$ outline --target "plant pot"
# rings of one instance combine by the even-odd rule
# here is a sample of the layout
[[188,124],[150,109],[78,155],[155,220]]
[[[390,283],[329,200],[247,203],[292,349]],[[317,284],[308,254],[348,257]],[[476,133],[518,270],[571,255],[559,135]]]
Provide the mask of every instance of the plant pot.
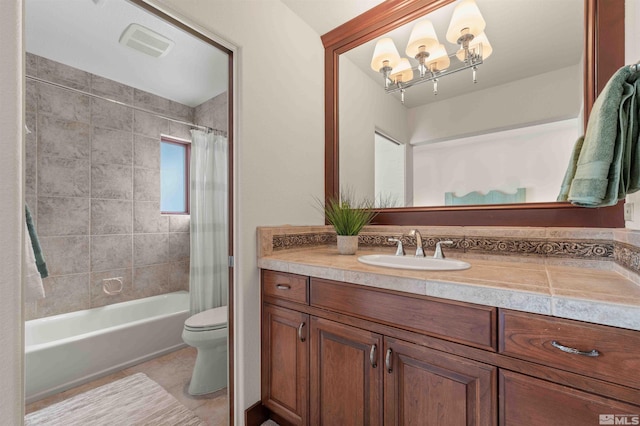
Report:
[[337,246],[339,254],[344,255],[351,255],[355,254],[358,248],[358,235],[350,236],[337,235]]

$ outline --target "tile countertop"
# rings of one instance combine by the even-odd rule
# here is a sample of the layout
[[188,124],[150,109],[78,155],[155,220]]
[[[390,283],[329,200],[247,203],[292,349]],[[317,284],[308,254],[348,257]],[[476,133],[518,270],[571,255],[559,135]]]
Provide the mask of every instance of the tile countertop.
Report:
[[547,315],[636,330],[640,330],[640,286],[612,269],[590,269],[583,266],[570,266],[554,263],[478,259],[455,254],[456,259],[464,260],[471,264],[471,268],[460,271],[423,271],[396,269],[366,265],[357,261],[358,254],[393,254],[386,250],[360,250],[355,256],[339,255],[335,247],[320,247],[312,249],[284,250],[257,259],[260,268],[411,293]]

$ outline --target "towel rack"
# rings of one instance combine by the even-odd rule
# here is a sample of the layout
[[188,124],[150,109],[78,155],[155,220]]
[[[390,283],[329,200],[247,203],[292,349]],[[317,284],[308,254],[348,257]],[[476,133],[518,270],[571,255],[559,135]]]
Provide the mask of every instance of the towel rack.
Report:
[[630,65],[630,69],[634,72],[636,72],[640,71],[640,61],[632,65]]

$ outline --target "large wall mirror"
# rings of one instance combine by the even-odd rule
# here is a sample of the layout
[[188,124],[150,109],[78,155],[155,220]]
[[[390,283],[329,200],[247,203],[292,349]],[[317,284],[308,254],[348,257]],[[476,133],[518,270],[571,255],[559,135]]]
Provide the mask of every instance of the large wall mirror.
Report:
[[[347,188],[353,194],[382,202],[378,223],[387,224],[565,226],[624,227],[621,204],[610,208],[586,209],[555,201],[575,141],[584,131],[584,126],[595,97],[615,70],[624,63],[624,1],[574,0],[474,0],[487,25],[484,31],[491,45],[484,44],[484,59],[477,67],[475,84],[471,68],[439,77],[436,86],[432,80],[392,93],[386,93],[383,75],[371,67],[380,39],[390,38],[403,58],[416,26],[429,20],[439,41],[452,57],[450,69],[457,67],[455,54],[459,47],[447,41],[445,35],[459,0],[388,1],[323,36],[326,54],[326,196],[332,196]],[[414,68],[418,62],[411,58]]]

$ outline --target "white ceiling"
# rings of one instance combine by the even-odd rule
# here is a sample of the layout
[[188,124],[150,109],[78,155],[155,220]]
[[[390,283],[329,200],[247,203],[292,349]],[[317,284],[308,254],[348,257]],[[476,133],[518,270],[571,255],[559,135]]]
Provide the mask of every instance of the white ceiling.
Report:
[[[227,54],[197,38],[167,23],[148,12],[124,0],[26,0],[25,41],[26,51],[193,107],[227,90],[228,82],[228,59]],[[174,41],[175,44],[165,57],[154,58],[119,44],[120,35],[132,23],[138,23]]]
[[[493,47],[493,54],[478,69],[478,84],[473,84],[470,70],[464,71],[441,78],[438,85],[438,96],[433,96],[433,83],[427,83],[407,89],[405,107],[410,108],[461,95],[474,90],[480,90],[580,63],[583,57],[583,29],[584,21],[583,0],[475,0],[487,24],[485,31]],[[336,27],[379,3],[374,0],[282,0],[296,13],[321,35]],[[382,76],[369,67],[377,38],[344,54],[350,60],[382,88]],[[445,36],[455,3],[438,10],[427,16],[433,23],[441,43],[445,44],[448,53],[454,53],[458,47],[446,41]],[[405,50],[413,22],[390,32],[388,36],[393,38],[401,56],[406,56]],[[414,67],[418,62],[412,59]]]

